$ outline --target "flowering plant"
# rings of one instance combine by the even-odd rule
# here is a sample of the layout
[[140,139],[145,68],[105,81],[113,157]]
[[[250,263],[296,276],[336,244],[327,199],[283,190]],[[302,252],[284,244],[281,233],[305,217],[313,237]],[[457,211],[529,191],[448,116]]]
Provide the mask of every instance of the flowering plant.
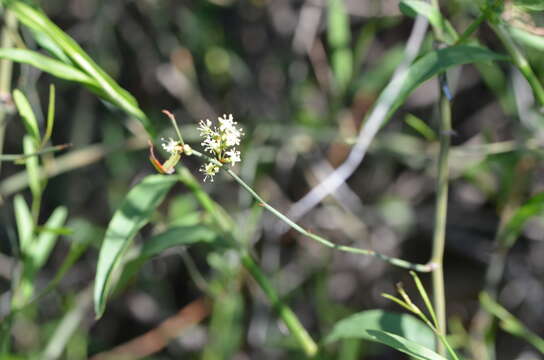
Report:
[[172,174],[176,165],[181,159],[182,154],[191,155],[195,155],[206,158],[207,162],[200,167],[199,171],[205,175],[204,182],[209,178],[211,182],[224,164],[229,164],[232,166],[241,161],[240,151],[234,147],[240,145],[241,138],[244,134],[243,130],[239,128],[232,114],[225,114],[218,118],[218,126],[208,119],[200,121],[198,128],[200,135],[203,139],[201,143],[205,151],[211,155],[206,155],[194,150],[188,145],[184,143],[181,133],[177,125],[174,115],[166,110],[162,112],[169,117],[175,127],[179,140],[162,138],[163,141],[162,148],[171,155],[164,163],[160,163],[154,153],[152,144],[150,142],[150,160],[154,167],[162,174]]

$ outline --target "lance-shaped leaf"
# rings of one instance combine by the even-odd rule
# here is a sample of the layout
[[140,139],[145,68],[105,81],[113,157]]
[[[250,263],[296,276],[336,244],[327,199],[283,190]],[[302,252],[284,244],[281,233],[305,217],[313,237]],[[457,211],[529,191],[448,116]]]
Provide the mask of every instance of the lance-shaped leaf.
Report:
[[96,82],[100,90],[106,94],[106,99],[129,114],[140,120],[150,134],[153,135],[154,131],[148,118],[138,106],[137,102],[133,96],[119,85],[101,68],[92,59],[78,44],[78,43],[55,24],[42,12],[28,5],[21,1],[4,1],[9,8],[16,16],[21,23],[33,30],[49,37],[77,67]]
[[96,316],[99,317],[103,314],[108,293],[111,287],[111,278],[112,273],[119,263],[124,252],[128,247],[136,234],[149,220],[150,217],[163,200],[166,194],[173,185],[178,181],[177,177],[171,176],[153,175],[147,177],[141,182],[130,190],[120,207],[115,213],[108,226],[100,251],[95,280],[94,296],[95,310]]

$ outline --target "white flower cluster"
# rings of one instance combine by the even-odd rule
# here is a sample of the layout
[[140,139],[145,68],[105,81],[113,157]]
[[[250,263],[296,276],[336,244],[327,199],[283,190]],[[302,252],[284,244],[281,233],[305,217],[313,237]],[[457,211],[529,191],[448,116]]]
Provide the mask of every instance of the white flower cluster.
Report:
[[[234,147],[240,145],[240,139],[244,134],[242,129],[236,127],[237,122],[235,122],[232,114],[224,115],[218,118],[218,127],[208,119],[200,121],[198,129],[203,139],[201,144],[204,148],[206,152],[208,152],[218,161],[222,164],[229,164],[233,166],[241,160],[239,151]],[[213,177],[219,170],[218,164],[210,162],[201,167],[200,171],[205,174],[205,180],[209,177],[213,183]]]

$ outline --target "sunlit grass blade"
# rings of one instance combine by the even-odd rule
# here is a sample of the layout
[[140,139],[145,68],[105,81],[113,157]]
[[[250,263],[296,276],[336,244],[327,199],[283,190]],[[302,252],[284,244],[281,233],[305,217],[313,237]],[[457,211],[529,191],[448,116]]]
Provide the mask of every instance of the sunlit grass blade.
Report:
[[47,117],[46,130],[44,136],[42,140],[42,146],[44,146],[51,137],[54,125],[55,117],[55,86],[51,83],[50,86],[48,109]]
[[106,100],[110,101],[117,106],[129,114],[140,120],[150,134],[154,136],[154,131],[148,118],[138,106],[137,102],[133,96],[115,82],[106,72],[99,67],[75,41],[55,24],[42,12],[29,6],[21,1],[8,1],[9,8],[23,24],[38,32],[47,35],[72,61],[76,65],[96,82],[98,86],[107,96]]
[[401,336],[384,331],[376,330],[367,330],[366,332],[369,340],[383,344],[406,354],[416,359],[423,360],[446,360],[446,358],[438,354],[432,350],[417,343],[409,340]]
[[434,130],[422,120],[418,117],[417,117],[412,114],[407,114],[404,120],[405,120],[406,124],[423,136],[426,140],[430,141],[434,141],[438,138]]
[[336,341],[343,339],[368,339],[366,331],[371,330],[377,330],[386,331],[403,337],[409,340],[429,348],[434,348],[435,344],[435,337],[433,331],[428,327],[423,322],[412,315],[385,311],[381,310],[367,310],[349,316],[337,322],[331,332],[325,339],[325,343]]
[[350,32],[349,19],[343,0],[328,0],[328,41],[332,51],[331,58],[332,69],[336,84],[342,93],[347,87],[352,78],[353,72],[353,55],[350,46],[351,33]]
[[543,354],[544,354],[544,340],[536,334],[527,328],[515,317],[503,307],[489,296],[486,292],[480,293],[480,302],[485,309],[487,311],[497,317],[501,322],[501,327],[507,332],[515,336],[522,338],[531,344]]
[[0,58],[7,59],[12,61],[30,65],[50,74],[61,79],[72,81],[95,87],[99,86],[96,81],[80,70],[70,65],[65,64],[59,61],[34,51],[25,49],[1,48],[0,51]]
[[29,248],[32,244],[34,235],[34,224],[30,210],[27,204],[22,195],[16,195],[14,198],[14,210],[17,229],[19,240],[19,248],[21,253],[26,254]]
[[406,16],[414,17],[418,14],[424,16],[438,32],[444,34],[445,39],[439,39],[450,44],[454,43],[459,38],[455,30],[452,26],[442,15],[437,8],[434,7],[425,1],[419,0],[404,0],[399,3],[399,8]]
[[27,174],[29,182],[29,186],[33,195],[34,199],[40,198],[42,191],[42,186],[40,176],[39,158],[36,156],[28,156],[37,152],[37,146],[33,139],[27,135],[23,137],[23,146],[25,155],[29,157],[25,161]]
[[497,236],[499,244],[504,247],[511,247],[515,242],[527,221],[534,216],[544,212],[544,191],[534,196],[513,212],[510,218]]
[[430,299],[421,281],[415,272],[411,271],[410,273],[413,278],[420,295],[423,300],[428,311],[431,316],[433,323],[436,328],[438,328],[438,323],[436,315]]
[[150,175],[145,178],[130,190],[120,207],[113,216],[109,224],[100,250],[95,281],[94,295],[95,311],[97,318],[101,317],[105,309],[106,300],[111,288],[111,277],[112,273],[119,263],[123,254],[138,231],[148,222],[150,217],[163,200],[169,190],[179,179],[175,176]]
[[38,123],[36,119],[35,115],[29,102],[25,95],[20,90],[16,89],[13,92],[13,99],[20,115],[27,132],[34,140],[36,144],[40,143],[40,135]]
[[[30,249],[30,259],[33,263],[35,269],[41,268],[47,260],[55,244],[59,234],[54,231],[45,230],[38,235],[35,244]],[[64,207],[57,207],[43,226],[47,229],[54,229],[62,227],[66,220],[68,213],[67,209]]]

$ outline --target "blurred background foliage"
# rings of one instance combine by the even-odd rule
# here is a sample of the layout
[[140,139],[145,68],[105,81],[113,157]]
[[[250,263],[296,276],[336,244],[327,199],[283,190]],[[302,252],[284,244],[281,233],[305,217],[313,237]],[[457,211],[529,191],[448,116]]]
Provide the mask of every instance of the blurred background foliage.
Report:
[[[40,3],[48,17],[77,41],[100,66],[136,98],[160,136],[174,136],[168,121],[159,111],[167,108],[176,114],[186,141],[198,148],[197,121],[231,112],[246,131],[239,174],[275,207],[286,212],[330,170],[345,161],[363,119],[401,62],[414,20],[400,13],[397,1],[290,1],[286,0],[134,1],[51,0]],[[187,248],[173,247],[140,264],[124,277],[101,320],[94,321],[89,294],[94,276],[98,249],[108,222],[131,186],[154,171],[147,160],[146,136],[141,125],[76,83],[59,80],[28,65],[14,66],[12,85],[26,94],[41,127],[45,127],[50,82],[56,86],[56,118],[52,144],[72,143],[71,149],[43,160],[50,173],[41,203],[40,224],[61,204],[69,210],[67,228],[33,285],[41,290],[50,283],[69,254],[77,255],[56,288],[29,309],[31,316],[16,321],[11,330],[12,350],[24,358],[50,352],[65,341],[65,359],[82,359],[115,348],[174,320],[189,325],[165,343],[151,336],[140,344],[152,359],[286,359],[300,356],[261,292],[248,277],[235,255],[210,239]],[[450,193],[445,264],[447,313],[453,341],[462,348],[469,345],[468,333],[479,308],[478,299],[488,264],[496,249],[493,241],[506,207],[521,204],[543,189],[542,146],[544,131],[542,114],[532,109],[532,95],[523,77],[507,62],[460,66],[448,73],[454,94]],[[376,137],[365,160],[346,184],[299,220],[310,231],[325,235],[335,243],[347,244],[422,263],[428,260],[432,238],[438,127],[435,117],[439,89],[435,78],[419,87]],[[407,272],[374,259],[333,251],[283,228],[276,219],[252,205],[251,197],[225,176],[218,176],[214,184],[204,183],[206,191],[231,214],[246,241],[254,244],[262,267],[310,332],[318,339],[329,333],[334,323],[352,313],[375,308],[400,310],[380,294],[393,292],[397,281],[410,282]],[[544,218],[532,217],[509,253],[496,299],[536,333],[543,335]],[[15,258],[17,237],[10,196],[27,187],[22,165],[3,163],[0,188],[3,200],[0,268],[1,314],[9,312],[9,292]],[[138,246],[167,226],[191,226],[211,221],[185,186],[174,186],[150,224],[135,238]],[[324,359],[392,359],[401,355],[381,346],[349,340],[325,347]],[[8,95],[0,93],[7,116],[4,154],[20,153],[25,127],[18,121]],[[442,12],[460,33],[479,12],[477,2],[458,0],[443,2]],[[497,331],[497,359],[535,359],[539,356],[529,344]],[[544,77],[541,38],[522,47],[541,82]],[[479,41],[499,53],[506,53],[492,31],[485,23],[477,31]],[[542,32],[543,13],[531,13],[531,21],[512,11],[513,19]],[[29,30],[22,27],[18,41],[33,49],[39,47]],[[200,179],[198,160],[184,157],[183,162]],[[69,333],[58,334],[59,324],[71,320],[75,325]],[[423,40],[421,55],[433,47],[430,35]],[[349,17],[334,17],[335,5]]]

